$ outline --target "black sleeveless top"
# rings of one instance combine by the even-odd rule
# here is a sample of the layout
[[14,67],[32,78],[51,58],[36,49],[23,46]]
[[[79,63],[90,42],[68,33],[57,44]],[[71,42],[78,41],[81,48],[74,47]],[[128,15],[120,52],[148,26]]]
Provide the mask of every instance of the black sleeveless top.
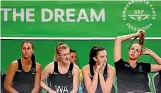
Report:
[[[99,79],[99,76],[98,79],[98,83],[97,88],[95,92],[96,93],[103,93],[101,87]],[[106,80],[108,78],[107,74],[108,76],[107,67],[107,63],[104,70],[103,78],[104,76],[104,80]],[[90,77],[92,81],[93,79],[94,73],[93,66],[90,66]],[[110,93],[115,93],[115,89],[113,85]],[[85,87],[84,86],[83,93],[88,93]],[[83,84],[84,84],[84,83],[83,82]]]
[[48,86],[58,93],[70,93],[70,92],[73,88],[73,79],[72,72],[74,64],[72,63],[71,62],[67,73],[63,74],[60,73],[58,69],[58,62],[54,62],[54,71],[51,75],[50,74],[48,78],[49,78],[48,82]]
[[150,72],[151,67],[149,63],[143,63],[141,62],[136,64],[138,65],[134,68],[131,67],[128,62],[124,61],[122,58],[117,62],[115,62],[115,66],[117,78],[118,93],[126,93],[130,92],[135,93],[133,92],[137,93],[141,93],[150,92],[149,81],[148,76],[148,72]]
[[22,67],[21,60],[22,59],[17,59],[18,63],[18,69],[16,73],[15,74],[13,81],[13,86],[12,87],[17,91],[21,93],[31,93],[32,90],[34,86],[35,77],[36,71],[36,64],[37,63],[33,62],[32,63],[31,69],[27,72],[24,71]]

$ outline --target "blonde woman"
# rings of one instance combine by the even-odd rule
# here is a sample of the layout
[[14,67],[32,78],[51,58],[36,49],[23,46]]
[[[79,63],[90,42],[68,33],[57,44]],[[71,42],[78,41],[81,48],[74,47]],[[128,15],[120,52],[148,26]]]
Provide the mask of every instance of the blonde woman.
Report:
[[[42,73],[41,83],[41,87],[43,88],[50,93],[77,93],[79,84],[79,68],[73,63],[69,61],[70,56],[70,52],[69,49],[70,49],[65,43],[61,42],[56,46],[55,53],[55,58],[54,62],[49,63],[45,68]],[[48,85],[44,85],[46,84],[42,81],[48,76]]]

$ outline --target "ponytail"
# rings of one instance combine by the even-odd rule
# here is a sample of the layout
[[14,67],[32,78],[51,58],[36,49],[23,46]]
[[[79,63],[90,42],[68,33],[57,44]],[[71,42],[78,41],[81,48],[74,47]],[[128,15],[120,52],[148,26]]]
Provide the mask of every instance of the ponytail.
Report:
[[31,57],[32,62],[35,62],[35,55],[33,53]]
[[139,38],[139,40],[138,44],[142,46],[144,45],[144,42],[145,36],[141,31],[141,33],[139,37],[136,37],[130,41],[127,45],[127,46],[131,44],[133,42],[138,38]]
[[143,33],[141,31],[141,34],[139,38],[139,43],[142,47],[143,46],[145,37]]

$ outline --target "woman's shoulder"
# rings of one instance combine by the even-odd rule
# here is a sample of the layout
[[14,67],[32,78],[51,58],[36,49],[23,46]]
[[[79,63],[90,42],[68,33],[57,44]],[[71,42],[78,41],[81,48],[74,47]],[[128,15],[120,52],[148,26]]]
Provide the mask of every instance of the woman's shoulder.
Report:
[[38,71],[42,71],[42,67],[40,63],[36,62],[36,68]]
[[87,65],[86,65],[81,69],[84,70],[89,69],[89,64]]
[[88,72],[89,70],[89,65],[90,64],[86,65],[82,68],[82,72]]
[[17,71],[18,69],[18,62],[19,61],[16,60],[12,61],[9,65],[9,69],[12,69],[12,71]]
[[112,65],[108,64],[108,68],[113,69],[115,69]]
[[112,65],[108,64],[108,70],[111,72],[115,72],[115,69]]
[[11,66],[17,68],[18,68],[18,62],[19,61],[15,60],[11,62],[10,65]]

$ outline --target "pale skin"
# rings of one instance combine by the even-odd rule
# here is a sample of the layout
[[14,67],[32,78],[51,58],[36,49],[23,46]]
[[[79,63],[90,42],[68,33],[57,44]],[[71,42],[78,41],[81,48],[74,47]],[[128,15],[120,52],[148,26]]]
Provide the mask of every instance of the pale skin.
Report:
[[[59,72],[63,74],[66,73],[67,73],[67,72],[69,68],[70,63],[69,58],[70,57],[69,53],[69,49],[64,49],[60,51],[59,50],[60,54],[58,54],[58,56],[60,60],[58,62],[58,66]],[[43,88],[50,93],[55,93],[57,92],[51,89],[51,88],[46,85],[45,84],[43,81],[45,78],[48,78],[46,77],[54,72],[54,62],[52,62],[50,63],[46,66],[42,72],[41,79],[41,87]],[[72,73],[73,77],[73,88],[71,92],[69,93],[77,93],[79,84],[79,70],[78,66],[77,66],[74,64]]]
[[[30,43],[24,43],[22,47],[22,57],[23,55],[22,59],[21,57],[22,67],[25,72],[28,72],[31,68],[32,63],[31,58],[31,56],[34,52],[32,48]],[[10,93],[18,93],[18,91],[16,91],[13,87],[12,89],[12,84],[14,76],[18,69],[18,64],[17,60],[13,61],[9,66],[8,71],[6,75],[5,83],[4,85],[6,90]],[[33,88],[31,93],[38,93],[40,86],[40,82],[42,69],[40,64],[36,62],[36,71],[34,84],[34,88]]]
[[[147,48],[143,49],[143,51],[141,51],[141,47],[142,48],[139,44],[133,44],[129,50],[128,63],[129,61],[130,66],[134,68],[136,67],[136,63],[138,59],[141,55],[142,54],[150,55],[157,63],[158,64],[151,64],[151,72],[156,72],[160,70],[161,70],[161,61],[160,57],[151,50]],[[139,37],[141,34],[141,33],[145,34],[145,31],[141,30],[138,31],[138,32],[131,34],[120,36],[117,37],[115,41],[114,48],[114,61],[117,62],[122,58],[122,54],[121,47],[122,42],[131,38]]]
[[108,70],[107,68],[108,75],[107,75],[108,77],[105,81],[103,75],[106,64],[107,59],[106,55],[107,57],[107,54],[105,50],[102,51],[99,51],[98,55],[95,57],[94,58],[96,62],[95,66],[94,67],[94,73],[93,80],[91,80],[90,75],[90,69],[89,65],[86,65],[83,69],[83,75],[85,86],[88,92],[89,93],[95,93],[97,87],[98,81],[98,77],[101,79],[99,79],[101,87],[103,93],[110,93],[113,83],[115,72],[114,68],[112,66],[108,65]]
[[160,70],[161,70],[161,58],[151,50],[147,48],[145,48],[142,53],[142,54],[149,55],[158,63],[156,64],[151,64],[151,72],[156,72]]

